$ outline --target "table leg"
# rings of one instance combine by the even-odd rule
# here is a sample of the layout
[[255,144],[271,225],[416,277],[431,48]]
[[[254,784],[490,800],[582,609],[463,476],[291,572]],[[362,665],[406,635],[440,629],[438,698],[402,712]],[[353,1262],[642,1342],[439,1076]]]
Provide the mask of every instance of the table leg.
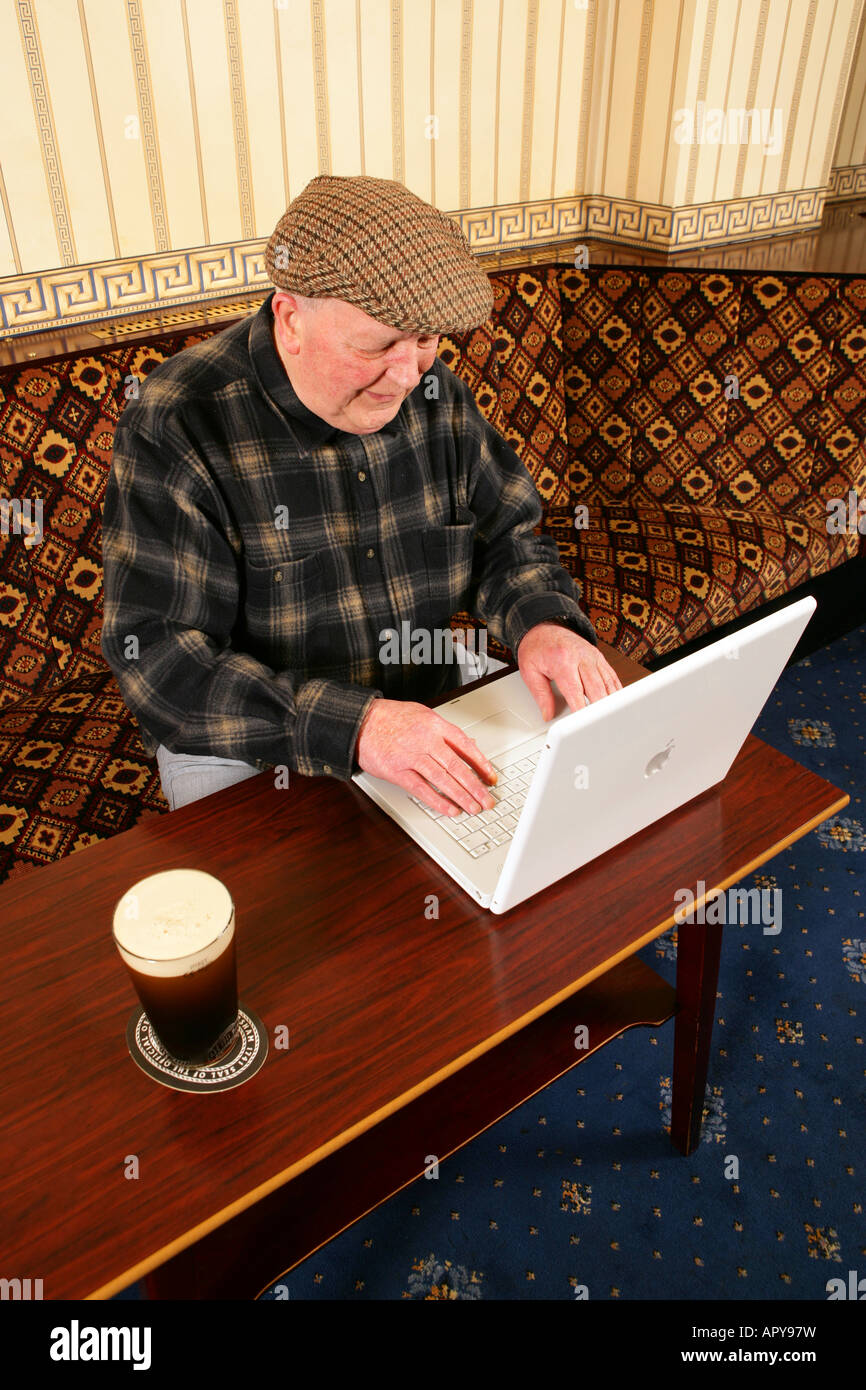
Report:
[[671,1124],[671,1140],[684,1155],[690,1154],[699,1142],[714,1016],[723,924],[682,923],[678,930],[676,982],[678,1009],[675,1018]]

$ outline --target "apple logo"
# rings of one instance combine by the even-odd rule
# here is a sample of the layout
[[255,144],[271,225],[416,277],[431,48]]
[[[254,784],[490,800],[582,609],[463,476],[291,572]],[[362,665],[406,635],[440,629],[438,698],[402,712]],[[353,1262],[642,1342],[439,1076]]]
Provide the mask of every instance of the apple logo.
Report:
[[675,739],[669,740],[664,749],[652,757],[647,764],[643,777],[647,778],[661,770],[668,759],[675,745]]

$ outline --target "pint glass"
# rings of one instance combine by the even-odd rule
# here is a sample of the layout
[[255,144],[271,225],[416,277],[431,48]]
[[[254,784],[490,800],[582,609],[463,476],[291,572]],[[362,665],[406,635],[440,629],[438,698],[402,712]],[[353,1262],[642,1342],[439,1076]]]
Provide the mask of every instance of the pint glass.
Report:
[[139,881],[117,902],[113,919],[113,937],[152,1028],[164,1050],[182,1062],[201,1065],[216,1062],[232,1048],[237,1030],[238,1005],[233,902],[223,883],[201,870],[177,869],[158,873]]

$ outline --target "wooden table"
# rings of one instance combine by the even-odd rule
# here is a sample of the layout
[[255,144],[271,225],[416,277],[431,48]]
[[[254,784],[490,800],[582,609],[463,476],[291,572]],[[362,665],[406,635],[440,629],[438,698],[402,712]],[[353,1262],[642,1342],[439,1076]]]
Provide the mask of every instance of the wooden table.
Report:
[[[675,890],[705,879],[708,895],[737,881],[846,805],[850,797],[751,736],[725,782],[506,915],[484,912],[352,784],[293,776],[288,790],[276,790],[269,772],[70,856],[0,889],[0,932],[4,962],[0,998],[3,1043],[0,1227],[2,1277],[43,1279],[44,1298],[108,1297],[146,1274],[151,1297],[249,1297],[421,1173],[432,1154],[440,1161],[629,1025],[661,1023],[675,1012],[672,1139],[684,1153],[698,1141],[712,1025],[722,928],[693,925],[679,930],[676,992],[633,956],[673,923]],[[240,994],[268,1026],[272,1047],[262,1071],[236,1090],[209,1095],[172,1092],[143,1075],[128,1056],[123,1033],[136,999],[110,937],[113,906],[134,880],[169,867],[204,868],[226,882],[237,908]],[[600,644],[625,685],[647,672]],[[575,1050],[575,1027],[588,1025],[589,1047]],[[279,1025],[289,1028],[289,1050],[273,1046]]]

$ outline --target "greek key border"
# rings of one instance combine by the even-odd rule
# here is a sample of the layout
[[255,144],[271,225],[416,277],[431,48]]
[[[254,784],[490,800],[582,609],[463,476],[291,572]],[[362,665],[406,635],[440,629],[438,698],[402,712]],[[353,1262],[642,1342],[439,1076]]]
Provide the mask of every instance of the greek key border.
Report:
[[[829,189],[809,189],[676,209],[598,197],[556,199],[453,213],[475,252],[491,252],[544,243],[593,239],[662,252],[708,249],[753,238],[813,231],[819,228],[826,198],[852,197],[866,190],[866,166],[835,170]],[[0,327],[7,337],[155,309],[211,301],[252,289],[269,289],[263,258],[267,238],[173,253],[169,252],[0,279]]]
[[834,201],[848,200],[866,195],[866,164],[850,166],[840,166],[832,169],[827,187],[826,199],[828,203]]

